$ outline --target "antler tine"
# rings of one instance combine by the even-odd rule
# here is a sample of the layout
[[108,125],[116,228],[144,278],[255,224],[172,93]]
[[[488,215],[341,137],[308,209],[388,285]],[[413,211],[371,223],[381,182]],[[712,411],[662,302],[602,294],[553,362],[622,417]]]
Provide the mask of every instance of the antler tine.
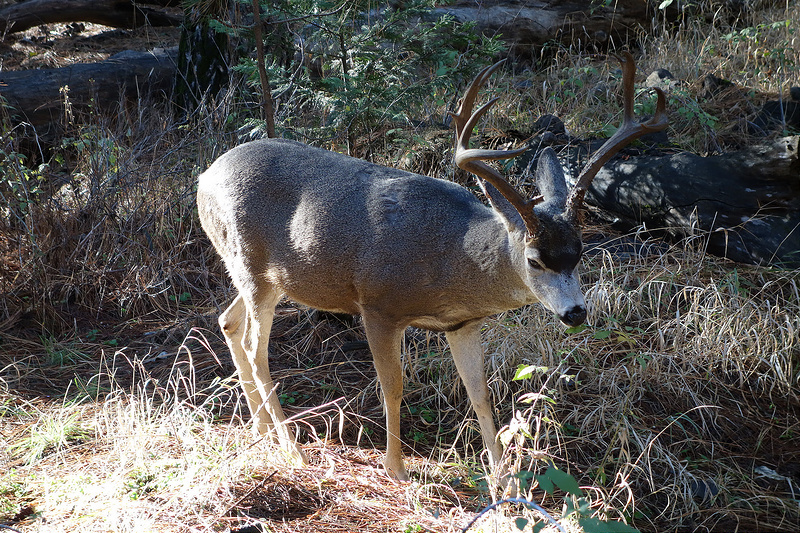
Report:
[[498,171],[486,164],[484,160],[510,159],[524,152],[527,148],[508,150],[470,149],[469,143],[473,129],[479,120],[499,98],[494,98],[473,112],[474,103],[479,90],[489,78],[505,60],[501,60],[493,65],[482,70],[476,77],[466,92],[456,113],[450,113],[454,120],[456,128],[456,147],[455,162],[457,166],[485,180],[495,187],[512,205],[519,213],[524,222],[529,236],[535,235],[539,222],[533,210],[534,206],[542,200],[538,197],[529,201],[512,186],[508,182]]
[[492,65],[488,66],[481,70],[471,84],[462,98],[458,111],[455,113],[448,113],[455,119],[457,138],[460,139],[462,132],[467,121],[471,115],[478,92],[488,79],[505,61],[504,59]]
[[590,158],[578,177],[577,182],[568,200],[567,209],[576,217],[589,186],[601,167],[624,147],[643,135],[665,129],[668,124],[665,95],[661,89],[655,88],[657,95],[656,111],[653,117],[646,122],[635,122],[634,117],[633,102],[635,93],[634,80],[636,69],[635,60],[629,52],[624,52],[622,56],[614,54],[621,64],[623,72],[623,121],[619,128]]

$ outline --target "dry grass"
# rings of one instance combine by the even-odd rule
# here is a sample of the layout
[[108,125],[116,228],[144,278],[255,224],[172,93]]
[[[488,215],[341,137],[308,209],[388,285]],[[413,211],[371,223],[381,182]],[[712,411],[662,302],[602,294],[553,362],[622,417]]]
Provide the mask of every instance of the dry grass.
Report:
[[[483,487],[480,435],[442,337],[411,329],[406,336],[406,396],[403,421],[413,483],[392,483],[376,469],[384,439],[377,383],[359,324],[282,304],[273,330],[273,368],[285,406],[303,428],[312,465],[303,471],[288,468],[267,441],[255,439],[247,429],[230,359],[216,329],[215,316],[232,296],[223,270],[197,223],[192,197],[196,174],[238,138],[228,118],[243,111],[227,99],[185,122],[174,120],[171,110],[143,102],[112,118],[96,115],[76,119],[50,166],[39,171],[6,157],[0,189],[6,199],[0,237],[0,521],[23,531],[234,531],[260,522],[271,531],[459,531],[489,500],[496,487]],[[630,520],[643,531],[797,531],[800,527],[800,340],[800,272],[733,264],[704,254],[704,234],[670,246],[641,235],[620,236],[599,225],[587,233],[591,246],[582,268],[592,327],[567,333],[548,312],[534,306],[489,319],[484,334],[490,383],[508,446],[507,460],[517,469],[538,474],[553,463],[580,480],[599,516]],[[686,84],[670,100],[671,136],[681,146],[705,153],[744,142],[730,105],[696,99],[698,80],[709,71],[753,89],[757,95],[736,96],[743,107],[798,83],[796,71],[765,52],[783,49],[798,54],[792,26],[760,26],[758,39],[724,39],[732,31],[720,16],[710,25],[694,20],[644,39],[640,70],[667,67]],[[492,117],[493,136],[513,127],[523,132],[540,113],[557,113],[579,137],[599,133],[619,119],[613,84],[603,92],[615,66],[564,49],[546,71],[501,79],[494,90],[520,96],[504,99],[505,111]],[[435,175],[450,175],[449,134],[408,130],[415,144],[385,147],[380,158]],[[505,508],[471,530],[513,529],[514,516],[536,517],[523,509]],[[525,494],[559,516],[563,502],[534,486]],[[764,13],[764,21],[800,20],[794,5]],[[4,132],[2,149],[9,155],[19,149],[18,131]],[[512,380],[519,366],[531,366],[528,379]],[[512,88],[521,80],[532,81],[524,94]],[[718,128],[700,120],[706,114],[719,118]],[[18,200],[36,200],[34,208],[18,208]]]
[[[644,78],[656,69],[663,68],[671,72],[675,81],[671,88],[666,87],[670,125],[668,131],[672,143],[679,148],[700,154],[719,153],[736,149],[759,140],[747,129],[766,100],[789,99],[789,87],[800,85],[800,41],[796,21],[800,19],[800,7],[794,1],[784,5],[752,8],[749,20],[729,19],[723,8],[700,7],[706,16],[687,16],[679,26],[654,20],[652,31],[639,37],[637,59],[639,96],[636,103],[642,113],[653,113],[655,94],[646,95]],[[617,126],[621,118],[618,87],[611,80],[618,79],[619,65],[602,55],[586,53],[577,47],[557,47],[547,59],[545,72],[534,74],[521,92],[518,77],[501,86],[498,95],[520,92],[520,99],[503,98],[499,105],[507,105],[502,114],[515,118],[514,127],[519,128],[518,117],[526,117],[524,123],[531,124],[543,114],[555,114],[563,119],[569,132],[582,139],[592,136],[608,137],[610,125]],[[734,84],[713,96],[704,96],[703,81],[709,73]],[[527,70],[520,73],[523,77],[529,74]]]
[[[294,414],[311,405],[328,404],[301,419],[309,429],[312,466],[306,470],[288,470],[266,441],[254,439],[241,419],[242,406],[228,362],[216,362],[204,336],[221,352],[222,345],[212,332],[191,331],[177,352],[156,360],[142,348],[103,349],[102,372],[81,375],[97,365],[59,367],[32,354],[35,361],[3,358],[2,434],[6,473],[0,480],[0,493],[12,495],[3,519],[25,518],[15,525],[25,531],[219,531],[261,521],[275,531],[355,531],[396,530],[415,523],[435,531],[455,531],[466,524],[488,496],[469,479],[481,471],[478,429],[450,362],[440,337],[411,331],[408,337],[406,441],[417,450],[410,460],[414,484],[391,483],[376,468],[383,438],[375,378],[365,351],[342,354],[341,348],[362,338],[359,330],[334,320],[310,318],[306,312],[286,305],[276,324],[276,372]],[[792,480],[800,457],[797,443],[800,304],[800,274],[729,265],[690,248],[624,259],[601,250],[589,257],[584,274],[593,327],[569,336],[544,310],[533,307],[494,318],[486,326],[487,366],[501,421],[511,421],[509,459],[519,468],[539,473],[551,463],[570,471],[590,493],[596,508],[613,518],[637,515],[636,526],[644,530],[776,530],[791,531],[800,521],[792,483],[759,476],[765,466]],[[62,383],[62,394],[50,400],[23,391],[37,388],[41,378]],[[697,495],[697,483],[711,481],[720,493],[705,503]],[[527,495],[557,513],[561,504],[535,488]],[[518,364],[538,368],[526,381],[511,381]],[[97,345],[75,343],[75,353],[91,353]]]
[[[24,531],[225,531],[263,522],[273,531],[358,531],[395,530],[405,524],[435,531],[454,531],[470,519],[479,503],[477,490],[464,484],[454,487],[443,466],[418,456],[410,459],[410,466],[424,481],[410,484],[390,481],[379,467],[380,453],[372,447],[343,446],[334,435],[312,438],[305,448],[312,464],[303,469],[289,469],[269,440],[254,438],[240,417],[241,402],[235,381],[228,379],[207,380],[201,389],[189,361],[194,358],[188,342],[164,379],[158,379],[146,360],[130,360],[121,349],[98,381],[110,377],[116,364],[130,366],[138,377],[129,380],[134,386],[112,380],[104,394],[68,393],[69,399],[26,401],[12,390],[3,391],[2,427],[5,473],[0,480],[0,504],[3,520]],[[323,427],[345,426],[345,422],[323,413]],[[339,409],[327,409],[343,417],[349,414]]]

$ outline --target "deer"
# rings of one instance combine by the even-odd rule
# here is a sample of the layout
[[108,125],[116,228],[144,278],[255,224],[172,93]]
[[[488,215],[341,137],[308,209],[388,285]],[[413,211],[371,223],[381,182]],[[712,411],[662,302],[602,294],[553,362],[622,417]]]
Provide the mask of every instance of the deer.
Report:
[[587,311],[577,272],[583,249],[581,234],[583,199],[595,175],[608,160],[639,136],[667,128],[665,96],[658,88],[656,111],[650,120],[637,120],[633,113],[635,61],[628,52],[616,56],[622,66],[623,120],[617,131],[589,158],[570,191],[555,152],[549,146],[540,153],[534,177],[540,195],[527,199],[487,161],[512,159],[528,148],[504,150],[469,148],[473,130],[497,97],[473,111],[478,92],[503,61],[483,69],[469,86],[453,116],[456,134],[455,165],[475,176],[489,204],[455,182],[386,167],[295,141],[275,138],[245,142],[222,154],[198,179],[197,204],[201,225],[224,262],[238,294],[218,320],[233,359],[257,435],[268,435],[295,465],[308,464],[282,409],[269,369],[268,346],[276,306],[283,297],[319,310],[360,316],[382,393],[387,433],[384,469],[392,479],[409,480],[403,459],[400,418],[403,384],[401,349],[404,332],[409,326],[443,333],[474,411],[491,466],[499,463],[502,453],[484,367],[481,328],[487,317],[539,302],[569,327],[584,323]]

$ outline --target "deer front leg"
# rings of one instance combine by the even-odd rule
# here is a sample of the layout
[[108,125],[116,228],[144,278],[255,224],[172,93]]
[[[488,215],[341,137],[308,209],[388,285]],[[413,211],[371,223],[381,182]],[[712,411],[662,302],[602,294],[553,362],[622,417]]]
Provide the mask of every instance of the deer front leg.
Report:
[[384,462],[384,467],[390,476],[406,482],[409,478],[403,462],[402,449],[402,443],[400,439],[400,408],[403,392],[403,377],[400,352],[403,330],[377,317],[372,317],[367,313],[363,313],[364,326],[383,395],[383,400],[386,419],[387,439],[386,456]]
[[494,469],[498,464],[502,454],[502,448],[497,439],[497,430],[494,422],[492,405],[484,368],[484,357],[480,335],[481,321],[475,321],[457,330],[446,332],[446,337],[452,353],[457,370],[465,387],[478,420],[481,429],[484,445],[488,452],[491,465]]

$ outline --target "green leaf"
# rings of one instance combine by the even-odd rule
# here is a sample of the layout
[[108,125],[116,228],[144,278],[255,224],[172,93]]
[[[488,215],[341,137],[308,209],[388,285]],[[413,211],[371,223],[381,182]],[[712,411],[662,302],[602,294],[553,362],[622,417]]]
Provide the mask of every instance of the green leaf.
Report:
[[593,338],[597,340],[602,340],[606,339],[611,335],[611,331],[605,330],[598,330],[593,334]]
[[640,533],[639,530],[621,522],[612,520],[608,521],[603,521],[597,518],[580,518],[579,523],[586,533]]
[[578,498],[577,502],[577,511],[580,515],[585,516],[590,516],[592,513],[591,507],[589,501],[584,498]]
[[552,495],[554,494],[555,487],[553,483],[546,474],[536,476],[536,479],[541,489],[544,490],[547,494]]
[[517,381],[527,379],[531,377],[535,372],[543,373],[547,371],[548,367],[543,366],[529,365],[519,365],[512,380],[513,381]]
[[575,478],[567,473],[554,467],[549,467],[545,474],[544,474],[548,479],[562,490],[570,494],[577,496],[584,496]]
[[585,324],[580,324],[580,325],[572,327],[566,329],[565,332],[570,335],[579,333],[590,327]]
[[344,82],[341,78],[332,76],[325,78],[319,80],[319,84],[325,89],[331,91],[338,91],[344,86]]
[[544,394],[538,393],[527,393],[522,395],[518,398],[518,402],[526,404],[530,404],[536,401],[542,400],[554,405],[555,405],[556,401]]
[[565,498],[564,513],[564,517],[569,516],[577,512],[575,505],[574,498]]
[[525,518],[521,517],[519,517],[515,519],[515,526],[516,526],[518,530],[523,531],[529,522],[530,521]]

